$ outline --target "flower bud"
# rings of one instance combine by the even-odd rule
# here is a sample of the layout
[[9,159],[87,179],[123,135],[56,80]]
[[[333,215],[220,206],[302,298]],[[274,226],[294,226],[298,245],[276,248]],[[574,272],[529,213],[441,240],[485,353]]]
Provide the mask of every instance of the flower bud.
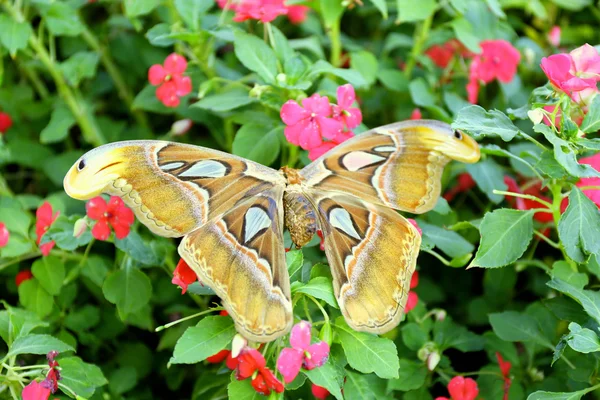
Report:
[[417,355],[417,357],[422,361],[427,361],[428,357],[433,353],[438,351],[436,343],[429,341],[431,342],[427,342],[418,350]]
[[441,359],[439,352],[435,351],[428,356],[426,362],[427,367],[429,371],[433,371],[439,363]]
[[191,119],[183,119],[181,120],[175,121],[172,125],[170,133],[174,136],[179,136],[183,135],[188,132],[191,127],[193,123]]
[[82,236],[86,231],[88,226],[86,218],[85,217],[77,220],[74,225],[73,232],[73,236],[78,238]]
[[321,329],[319,333],[319,338],[330,346],[331,346],[333,337],[333,334],[331,326],[329,322],[326,322]]
[[271,88],[267,85],[263,85],[255,84],[255,86],[251,89],[249,93],[249,97],[251,97],[260,98],[262,94],[269,90]]
[[441,309],[437,309],[434,314],[436,321],[444,321],[447,315],[447,313],[445,310]]
[[542,122],[544,115],[544,111],[540,108],[535,108],[537,109],[529,110],[527,114],[529,118],[534,124],[538,124]]
[[279,73],[276,77],[277,82],[280,83],[286,83],[287,79],[287,78],[286,74],[282,73]]

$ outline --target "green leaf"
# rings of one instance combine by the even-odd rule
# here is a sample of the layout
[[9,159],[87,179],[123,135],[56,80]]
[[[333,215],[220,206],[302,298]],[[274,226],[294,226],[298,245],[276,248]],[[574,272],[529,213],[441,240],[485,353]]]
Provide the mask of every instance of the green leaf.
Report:
[[388,18],[388,10],[386,0],[371,0],[371,1],[375,7],[379,10],[385,20]]
[[302,373],[307,376],[310,381],[314,384],[326,388],[337,400],[343,400],[344,398],[341,392],[341,385],[343,381],[343,377],[339,375],[337,370],[330,361],[320,367],[309,370],[302,370]]
[[39,258],[33,263],[31,271],[38,280],[41,286],[51,295],[55,296],[59,294],[65,278],[65,270],[63,262],[57,257],[49,255],[45,257]]
[[473,252],[474,246],[460,235],[456,232],[433,225],[419,220],[418,222],[423,232],[423,236],[429,239],[440,249],[449,256],[453,258],[460,257]]
[[40,317],[45,317],[52,311],[53,303],[53,297],[42,287],[37,279],[31,279],[21,283],[18,288],[19,298],[20,303],[28,310],[35,312]]
[[360,51],[351,53],[350,60],[351,68],[359,72],[367,83],[367,87],[370,87],[375,81],[377,76],[378,70],[378,62],[376,57],[372,53],[367,51],[362,50]]
[[227,393],[229,399],[242,400],[261,400],[266,398],[255,391],[256,390],[251,386],[250,379],[242,380],[238,381],[235,377],[235,373],[232,373],[231,380],[227,387]]
[[569,296],[582,305],[586,313],[596,320],[600,325],[600,292],[587,290],[582,290],[559,279],[554,278],[546,284],[552,288]]
[[131,231],[125,238],[121,239],[115,238],[115,246],[129,255],[134,260],[146,265],[157,265],[161,262],[156,253],[147,242],[143,240],[141,236],[135,231]]
[[243,65],[250,70],[256,72],[266,83],[274,83],[277,72],[277,58],[275,52],[263,41],[255,36],[246,33],[241,31],[235,31],[234,50],[236,56]]
[[324,0],[320,0],[320,10],[326,27],[331,28],[341,17],[343,13],[345,8],[341,2],[337,1]]
[[296,287],[292,290],[292,293],[303,293],[325,301],[331,306],[335,308],[339,308],[336,300],[334,294],[331,280],[325,277],[317,277],[312,279],[304,285]]
[[574,270],[568,262],[564,261],[556,261],[552,267],[551,274],[552,278],[557,278],[562,280],[578,288],[578,289],[582,289],[589,283],[589,279],[587,274],[578,272]]
[[383,53],[388,53],[398,48],[412,48],[414,44],[414,40],[413,40],[412,36],[405,34],[394,32],[390,32],[386,38],[384,44],[383,49]]
[[574,350],[581,353],[588,353],[600,351],[600,339],[596,333],[590,329],[586,328],[582,328],[579,324],[572,322],[568,325],[570,332],[567,339],[568,345]]
[[101,369],[98,366],[84,362],[78,357],[60,358],[61,378],[61,383],[67,386],[80,396],[87,398],[92,397],[96,388],[106,385],[108,382],[104,376]]
[[14,57],[17,51],[26,48],[30,37],[32,33],[32,29],[28,22],[17,22],[4,13],[0,17],[0,41],[8,50],[12,57]]
[[[343,395],[345,400],[376,400],[378,396],[375,390],[365,375],[350,371],[351,370],[346,370],[346,380],[344,386],[344,391]],[[373,375],[369,376],[378,379]]]
[[590,104],[588,113],[585,116],[579,128],[582,131],[586,133],[592,133],[600,130],[600,98],[597,96],[595,96]]
[[74,332],[82,332],[90,329],[96,326],[100,321],[100,309],[97,307],[90,304],[87,304],[82,307],[72,311],[65,317],[64,321],[64,325],[68,328]]
[[304,262],[304,258],[303,255],[302,250],[299,249],[295,250],[291,250],[286,253],[286,262],[288,271],[290,278],[290,282],[294,283],[293,282],[301,280],[301,273]]
[[256,99],[249,97],[248,91],[240,88],[232,88],[220,93],[207,96],[192,105],[196,107],[210,110],[216,112],[223,112],[228,111],[247,105],[256,101]]
[[500,203],[504,197],[498,194],[494,194],[492,190],[506,190],[507,187],[504,181],[504,173],[501,166],[494,161],[493,159],[488,157],[488,158],[475,164],[467,164],[466,169],[475,181],[477,185],[493,203]]
[[44,14],[45,20],[49,31],[56,36],[76,36],[81,34],[84,30],[84,26],[79,18],[77,11],[65,2],[53,2]]
[[591,0],[552,0],[553,3],[564,9],[572,11],[580,11],[587,7],[591,5],[593,1]]
[[233,142],[232,148],[233,154],[243,157],[267,166],[271,164],[276,160],[280,153],[281,141],[279,140],[283,135],[283,126],[272,129],[270,129],[261,124],[251,123],[242,126],[237,132]]
[[49,323],[41,320],[35,313],[15,307],[10,307],[5,304],[6,310],[0,311],[0,337],[10,346],[14,340],[29,333],[37,327],[47,327]]
[[190,364],[197,363],[217,353],[225,348],[232,340],[236,332],[233,321],[230,317],[218,316],[209,316],[201,320],[196,326],[188,328],[177,342],[174,351],[173,356],[170,360],[170,364]]
[[212,2],[203,0],[175,0],[175,7],[177,11],[189,28],[195,31],[199,30],[201,17],[209,10],[212,8],[213,4]]
[[534,319],[527,315],[512,311],[507,311],[500,313],[489,314],[489,320],[495,334],[501,339],[506,341],[515,342],[521,341],[526,342],[530,341],[541,345],[553,351],[555,347],[544,336],[539,327]]
[[404,392],[417,389],[424,385],[428,373],[427,368],[424,363],[405,359],[399,359],[399,377],[389,381],[389,389],[394,390],[404,391]]
[[538,124],[533,127],[535,132],[542,133],[549,142],[553,145],[554,157],[559,164],[570,174],[576,177],[600,177],[600,172],[595,170],[594,168],[587,164],[579,164],[577,160],[576,153],[572,147],[571,143],[558,137],[549,127],[543,124]]
[[497,209],[490,213],[486,213],[480,226],[480,230],[482,239],[474,260],[472,261],[471,266],[476,266],[486,268],[495,268],[504,266],[513,263],[521,257],[529,245],[533,235],[533,218],[534,210],[524,211],[508,209]]
[[113,371],[109,377],[109,386],[110,390],[114,393],[121,394],[125,393],[135,387],[138,381],[137,371],[134,367],[130,366],[126,366],[120,368]]
[[407,347],[411,350],[416,351],[420,349],[429,339],[429,335],[427,331],[420,325],[414,322],[410,322],[403,325],[401,329],[402,340],[406,347]]
[[123,318],[128,314],[134,313],[142,308],[149,302],[152,291],[152,286],[150,280],[146,274],[131,265],[131,263],[126,263],[124,268],[117,271],[108,276],[102,288],[105,298],[110,302],[117,305],[120,314]]
[[99,55],[94,52],[89,52],[83,51],[74,54],[65,61],[60,64],[59,67],[65,77],[71,85],[77,87],[81,81],[86,78],[92,78],[96,76],[96,72],[99,61]]
[[531,394],[527,398],[527,400],[580,400],[584,394],[588,393],[590,391],[586,389],[581,391],[565,393],[567,392],[557,392],[537,391]]
[[482,350],[484,346],[484,339],[476,334],[467,330],[466,328],[453,322],[451,318],[447,317],[442,321],[437,321],[434,326],[433,333],[434,341],[442,351],[443,351],[449,348],[455,348],[463,352],[476,351]]
[[43,237],[41,243],[45,243],[51,241],[55,241],[56,245],[63,250],[72,251],[80,247],[88,244],[92,239],[91,230],[87,229],[81,236],[77,237],[73,236],[74,230],[74,224],[80,217],[76,215],[68,217],[64,215],[60,215],[46,232]]
[[595,204],[577,187],[573,185],[569,198],[569,204],[566,210],[561,216],[558,226],[559,237],[564,246],[569,257],[578,262],[584,262],[589,254],[600,254],[600,217],[600,212]]
[[377,77],[379,80],[387,89],[400,92],[405,92],[408,88],[408,81],[405,74],[398,70],[394,69],[383,69],[383,68],[378,71]]
[[142,1],[136,0],[124,0],[125,12],[128,18],[132,18],[148,14],[154,10],[160,4],[160,0],[146,0]]
[[422,0],[418,2],[407,0],[396,0],[398,12],[398,17],[396,21],[396,24],[407,22],[421,21],[426,19],[433,15],[437,7],[437,2],[434,0]]
[[[32,222],[30,214],[18,208],[12,207],[0,207],[0,221],[5,224],[6,228],[12,233],[17,233],[28,238],[29,234],[29,228]],[[12,239],[12,235],[9,242],[9,244]]]
[[393,341],[370,334],[362,332],[355,331],[348,326],[342,316],[336,320],[335,327],[350,366],[359,371],[365,373],[369,373],[373,372],[381,378],[398,378],[399,361],[396,347]]
[[363,76],[357,71],[353,69],[336,68],[327,62],[323,60],[318,60],[311,68],[307,79],[311,80],[315,80],[319,76],[326,73],[330,73],[338,77],[343,79],[354,86],[355,89],[363,88],[368,86],[367,82]]
[[565,169],[562,165],[558,163],[554,157],[553,151],[547,151],[547,150],[541,153],[540,158],[536,166],[541,172],[551,178],[558,179],[563,179],[567,174]]
[[473,24],[465,17],[460,17],[458,18],[454,18],[451,23],[452,28],[458,40],[466,46],[469,51],[476,53],[480,53],[481,49],[479,45],[480,39],[475,33]]
[[284,64],[296,56],[296,54],[294,51],[285,35],[278,29],[275,26],[271,25],[273,35],[274,45],[274,50],[277,55],[280,62]]
[[59,340],[47,334],[30,334],[20,337],[15,340],[6,355],[6,357],[10,357],[22,354],[46,354],[51,351],[65,352],[68,351],[74,351],[74,348]]
[[462,130],[472,135],[477,139],[483,137],[499,137],[506,141],[510,141],[519,133],[519,129],[513,124],[509,117],[500,111],[496,110],[487,111],[478,105],[471,105],[460,110],[455,120],[452,124],[452,128]]

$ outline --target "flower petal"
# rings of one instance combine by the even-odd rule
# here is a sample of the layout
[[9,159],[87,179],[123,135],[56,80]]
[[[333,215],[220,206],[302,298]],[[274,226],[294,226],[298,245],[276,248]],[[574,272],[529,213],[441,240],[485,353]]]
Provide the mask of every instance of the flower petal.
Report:
[[321,136],[328,139],[333,139],[342,131],[343,127],[343,123],[332,118],[318,116],[314,118],[318,124]]
[[290,344],[294,349],[298,349],[304,351],[309,347],[311,340],[311,324],[306,321],[301,321],[294,325],[291,331],[290,338]]
[[349,109],[352,105],[356,99],[354,87],[350,84],[346,84],[338,87],[336,92],[337,96],[337,100],[338,106],[345,110]]
[[89,200],[86,204],[86,215],[90,218],[94,220],[98,220],[105,217],[104,214],[108,211],[107,203],[102,196],[98,196]]
[[418,298],[417,294],[413,291],[409,291],[406,305],[404,311],[406,313],[410,312],[418,303]]
[[148,80],[150,84],[155,86],[158,85],[163,82],[168,73],[163,67],[163,66],[159,64],[155,64],[150,67],[148,71]]
[[110,235],[110,230],[107,219],[103,218],[98,220],[92,229],[91,234],[92,232],[92,236],[98,240],[100,240],[104,241],[108,239]]
[[308,112],[301,107],[297,102],[289,99],[286,103],[284,103],[280,111],[280,116],[283,121],[286,125],[294,125],[304,119],[309,117]]
[[165,59],[164,64],[165,71],[169,74],[182,74],[187,68],[187,62],[186,58],[176,53],[172,53]]
[[278,358],[277,363],[277,369],[283,377],[285,382],[288,383],[292,382],[298,374],[301,368],[303,360],[303,351],[298,349],[290,348],[283,348]]
[[309,370],[322,366],[327,360],[329,356],[330,348],[327,342],[322,341],[315,344],[310,345],[307,350],[308,355],[305,355],[304,360],[304,367]]
[[332,109],[328,97],[320,95],[316,93],[311,96],[302,100],[302,105],[309,113],[324,117],[328,117],[332,114]]
[[188,95],[192,90],[192,85],[191,78],[188,76],[182,76],[177,75],[173,76],[173,81],[175,85],[176,89],[176,94],[181,97],[184,96]]

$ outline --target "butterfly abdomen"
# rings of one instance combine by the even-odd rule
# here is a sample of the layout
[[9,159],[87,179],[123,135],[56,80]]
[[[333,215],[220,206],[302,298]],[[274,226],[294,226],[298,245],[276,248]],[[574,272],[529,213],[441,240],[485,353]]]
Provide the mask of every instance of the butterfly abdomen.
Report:
[[284,195],[284,214],[285,224],[290,233],[292,241],[299,248],[307,244],[313,237],[317,230],[316,214],[312,205],[306,196],[302,192],[290,191],[286,191]]

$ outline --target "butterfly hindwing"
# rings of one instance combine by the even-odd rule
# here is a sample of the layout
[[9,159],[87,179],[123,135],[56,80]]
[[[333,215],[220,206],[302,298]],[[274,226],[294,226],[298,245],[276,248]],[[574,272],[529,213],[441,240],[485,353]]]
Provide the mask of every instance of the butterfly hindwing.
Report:
[[196,273],[201,281],[211,287],[222,300],[224,306],[235,321],[238,332],[248,339],[261,342],[270,341],[288,332],[292,322],[289,280],[285,258],[282,230],[283,223],[282,204],[283,187],[254,195],[243,200],[222,215],[213,219],[200,228],[184,237],[179,247],[179,253]]
[[341,310],[348,324],[356,330],[377,333],[384,333],[395,327],[401,319],[407,299],[411,277],[415,269],[420,243],[420,236],[414,227],[403,217],[391,209],[366,202],[352,196],[338,193],[330,193],[312,190],[309,194],[318,210],[320,224],[325,242],[325,251],[332,271],[334,291]]
[[339,145],[300,171],[306,185],[320,190],[342,192],[358,197],[369,202],[408,212],[423,213],[433,208],[440,194],[441,186],[440,180],[444,166],[452,159],[474,163],[479,157],[479,150],[476,142],[468,136],[460,134],[460,139],[455,136],[449,125],[434,121],[407,121],[376,128],[355,137]]

